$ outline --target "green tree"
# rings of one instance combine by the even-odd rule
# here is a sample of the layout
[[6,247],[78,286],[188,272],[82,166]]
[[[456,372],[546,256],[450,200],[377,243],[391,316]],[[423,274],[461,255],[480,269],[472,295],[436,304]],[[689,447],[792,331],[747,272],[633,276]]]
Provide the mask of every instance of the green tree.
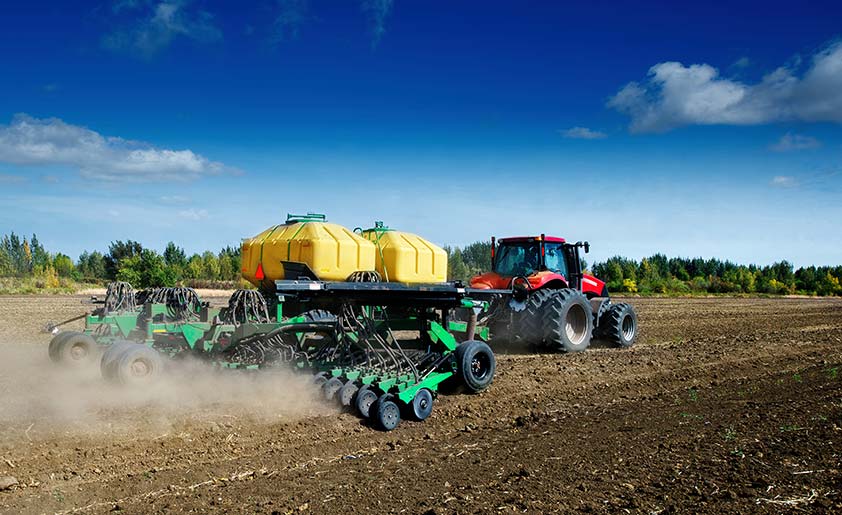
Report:
[[86,279],[106,279],[107,277],[105,262],[105,258],[100,252],[96,251],[89,253],[86,251],[80,255],[77,268],[82,277]]
[[220,275],[220,265],[218,257],[212,251],[206,251],[202,254],[203,268],[203,273],[202,278],[209,280],[218,280]]
[[118,272],[121,267],[121,261],[133,257],[139,257],[143,249],[140,243],[128,239],[126,242],[120,241],[112,242],[109,247],[109,253],[105,257],[105,268],[107,278],[112,279],[116,278]]
[[470,277],[470,272],[464,261],[461,250],[457,247],[451,248],[446,246],[445,249],[448,254],[448,280],[456,280],[467,281]]
[[68,278],[72,276],[75,271],[75,267],[73,261],[69,256],[59,253],[53,258],[52,265],[59,277],[63,277]]

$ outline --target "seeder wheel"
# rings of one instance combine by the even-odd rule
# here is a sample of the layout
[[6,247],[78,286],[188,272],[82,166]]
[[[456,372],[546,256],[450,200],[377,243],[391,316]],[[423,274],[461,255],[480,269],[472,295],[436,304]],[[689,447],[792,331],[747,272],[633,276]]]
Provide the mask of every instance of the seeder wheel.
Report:
[[327,401],[331,401],[335,399],[337,392],[345,385],[338,377],[333,377],[328,380],[322,385],[322,391],[324,396]]
[[92,337],[83,333],[73,332],[75,333],[67,333],[65,337],[60,339],[54,339],[55,343],[51,342],[50,357],[55,362],[76,367],[86,366],[96,362],[99,358],[99,347]]
[[348,381],[347,383],[340,388],[338,393],[337,398],[339,402],[343,407],[350,407],[359,388],[353,381]]
[[321,387],[327,382],[329,375],[327,372],[320,372],[315,374],[312,381],[317,387]]
[[429,389],[423,388],[417,392],[412,401],[408,404],[406,409],[408,417],[416,421],[422,421],[426,419],[431,415],[433,408],[433,395]]
[[396,428],[400,422],[400,408],[394,400],[392,395],[387,393],[381,396],[371,407],[370,417],[376,428],[386,431],[390,431]]
[[378,400],[378,396],[376,392],[372,390],[370,385],[363,385],[357,393],[356,397],[355,406],[360,416],[368,419],[372,405]]

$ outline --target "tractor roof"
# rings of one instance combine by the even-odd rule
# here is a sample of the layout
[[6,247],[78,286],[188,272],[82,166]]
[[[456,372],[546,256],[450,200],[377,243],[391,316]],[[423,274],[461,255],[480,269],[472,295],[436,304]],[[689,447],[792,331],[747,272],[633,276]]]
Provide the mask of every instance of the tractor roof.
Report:
[[[539,236],[520,236],[516,237],[512,237],[502,238],[499,241],[502,243],[515,242],[538,241],[542,238]],[[549,236],[545,236],[544,241],[549,242],[562,243],[566,243],[564,238]]]

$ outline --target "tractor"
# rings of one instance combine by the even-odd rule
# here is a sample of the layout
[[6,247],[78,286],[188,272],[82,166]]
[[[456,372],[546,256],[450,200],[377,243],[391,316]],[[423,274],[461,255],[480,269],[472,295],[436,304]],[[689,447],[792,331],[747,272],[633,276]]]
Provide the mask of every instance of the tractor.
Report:
[[580,352],[588,348],[593,337],[621,347],[631,347],[638,333],[637,317],[633,307],[626,303],[612,303],[605,282],[582,271],[580,248],[587,253],[590,247],[588,242],[569,243],[562,238],[542,235],[535,237],[492,238],[491,271],[473,277],[470,281],[471,288],[492,290],[511,289],[511,296],[496,296],[482,315],[482,323],[490,326],[493,334],[508,333],[509,339],[519,340],[536,349],[543,347],[566,352]]

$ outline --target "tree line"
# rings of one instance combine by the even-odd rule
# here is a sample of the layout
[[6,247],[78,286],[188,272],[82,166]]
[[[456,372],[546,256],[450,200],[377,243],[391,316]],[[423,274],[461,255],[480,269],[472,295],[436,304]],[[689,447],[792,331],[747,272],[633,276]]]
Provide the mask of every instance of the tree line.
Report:
[[138,288],[184,284],[199,286],[212,286],[221,282],[238,282],[240,278],[241,259],[239,247],[226,247],[217,252],[206,251],[188,256],[184,249],[172,242],[168,243],[163,253],[144,247],[138,242],[130,240],[112,242],[106,253],[84,251],[75,262],[65,254],[47,252],[34,234],[31,238],[21,237],[13,232],[0,240],[0,277],[34,278],[42,288],[55,288],[70,281],[77,282],[100,283],[117,280],[128,282]]
[[[64,254],[48,252],[34,234],[28,239],[12,233],[0,239],[0,277],[33,278],[40,288],[53,288],[73,282],[102,283],[115,280],[126,281],[138,288],[184,284],[196,286],[227,286],[240,281],[241,258],[239,247],[226,247],[217,252],[207,251],[188,256],[184,249],[172,242],[168,243],[162,254],[133,240],[111,242],[106,253],[84,251],[76,261]],[[595,264],[589,269],[593,274],[606,282],[610,292],[651,294],[733,293],[802,294],[826,296],[842,294],[842,266],[802,267],[795,269],[791,263],[782,261],[767,266],[743,265],[717,259],[667,257],[661,253],[639,260],[617,256]],[[490,269],[491,242],[476,242],[464,247],[447,247],[449,279],[468,282],[471,277]]]
[[[583,268],[607,283],[610,292],[652,294],[732,293],[801,294],[825,296],[842,295],[842,266],[814,266],[794,268],[792,264],[785,260],[765,266],[735,264],[727,260],[695,258],[668,257],[662,254],[655,255],[638,260],[617,256],[589,267],[583,261]],[[491,242],[476,242],[464,247],[446,247],[448,254],[448,273],[451,280],[469,281],[472,276],[490,269]]]

